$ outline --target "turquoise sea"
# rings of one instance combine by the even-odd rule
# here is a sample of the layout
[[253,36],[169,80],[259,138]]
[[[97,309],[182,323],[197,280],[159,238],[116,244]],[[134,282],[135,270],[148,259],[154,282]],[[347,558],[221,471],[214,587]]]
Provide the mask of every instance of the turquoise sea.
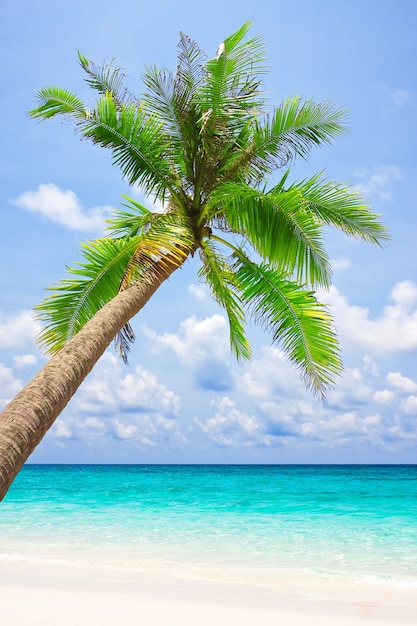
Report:
[[300,573],[314,577],[363,582],[417,590],[417,466],[318,466],[118,465],[25,465],[0,507],[0,560],[93,562],[104,557],[109,563],[169,565],[203,571],[217,566],[217,571],[257,572],[267,579],[276,575]]

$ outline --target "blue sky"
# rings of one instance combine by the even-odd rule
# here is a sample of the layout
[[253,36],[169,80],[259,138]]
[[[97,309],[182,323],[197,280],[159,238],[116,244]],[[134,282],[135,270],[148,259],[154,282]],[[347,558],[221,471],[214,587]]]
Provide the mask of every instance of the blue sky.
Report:
[[215,0],[200,4],[186,0],[118,1],[116,5],[92,0],[65,5],[50,1],[3,0],[0,7],[0,47],[2,63],[0,227],[0,409],[46,361],[35,340],[38,328],[30,310],[45,297],[45,288],[64,276],[64,267],[79,259],[79,241],[102,235],[103,217],[120,204],[120,194],[127,192],[146,202],[138,190],[129,190],[106,151],[80,140],[69,123],[30,121],[25,113],[35,105],[35,91],[46,85],[59,85],[75,91],[88,102],[94,95],[85,84],[77,59],[77,49],[98,63],[115,58],[126,74],[126,84],[132,92],[141,93],[140,71],[152,63],[175,70],[178,31],[190,34],[209,55],[214,55],[220,42],[249,18],[254,21],[253,32],[263,34],[268,46],[270,73],[266,80],[271,106],[292,95],[330,101],[349,110],[349,134],[335,145],[315,151],[307,163],[296,163],[291,174],[298,179],[325,169],[327,177],[359,188],[388,226],[393,238],[383,250],[328,232],[328,247],[334,266],[334,286],[321,297],[330,305],[339,331],[346,372],[323,404],[304,389],[298,374],[258,328],[249,329],[254,355],[250,363],[236,364],[229,352],[226,320],[197,278],[194,260],[171,278],[133,322],[137,338],[127,368],[110,347],[32,456],[33,462],[188,462],[229,463],[416,462],[417,416],[416,133],[417,95],[416,73],[417,5],[415,0],[292,1]]

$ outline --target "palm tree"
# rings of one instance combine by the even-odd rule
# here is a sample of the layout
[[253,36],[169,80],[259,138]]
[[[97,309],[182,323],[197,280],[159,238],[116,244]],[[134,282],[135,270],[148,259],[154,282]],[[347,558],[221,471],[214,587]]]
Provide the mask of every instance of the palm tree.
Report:
[[[70,274],[36,310],[46,325],[39,338],[53,357],[0,415],[0,499],[4,496],[12,480],[114,337],[121,357],[125,360],[134,335],[128,321],[142,308],[159,286],[193,254],[201,259],[200,275],[229,319],[231,349],[237,358],[250,358],[251,350],[245,334],[245,319],[249,315],[269,331],[301,373],[307,386],[323,396],[343,369],[332,319],[326,307],[316,299],[315,290],[331,285],[331,267],[323,241],[324,226],[332,225],[357,238],[379,244],[387,237],[387,230],[355,191],[317,175],[298,182],[290,182],[290,166],[296,157],[306,158],[313,147],[328,143],[344,134],[345,113],[328,104],[292,97],[268,112],[262,82],[265,71],[265,47],[260,37],[247,38],[251,24],[247,22],[220,45],[215,58],[208,60],[193,41],[182,33],[178,45],[178,64],[175,74],[149,66],[144,73],[145,94],[138,100],[123,87],[123,72],[112,64],[98,67],[79,52],[79,61],[89,85],[100,94],[95,108],[90,110],[75,94],[53,86],[38,92],[39,104],[29,115],[42,120],[62,115],[72,119],[81,135],[110,150],[114,161],[130,185],[138,185],[146,195],[160,200],[165,210],[155,213],[126,196],[124,208],[115,213],[109,224],[110,236],[83,244],[84,262],[69,269]],[[267,180],[278,171],[271,184]]]

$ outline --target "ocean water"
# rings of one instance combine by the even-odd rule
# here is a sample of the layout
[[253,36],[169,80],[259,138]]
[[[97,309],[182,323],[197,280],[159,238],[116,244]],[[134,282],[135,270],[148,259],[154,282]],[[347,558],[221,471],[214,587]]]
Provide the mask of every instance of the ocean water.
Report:
[[25,465],[0,507],[0,560],[100,562],[127,566],[156,565],[195,573],[228,571],[270,580],[296,574],[324,579],[362,582],[417,590],[417,466],[301,466],[73,465]]

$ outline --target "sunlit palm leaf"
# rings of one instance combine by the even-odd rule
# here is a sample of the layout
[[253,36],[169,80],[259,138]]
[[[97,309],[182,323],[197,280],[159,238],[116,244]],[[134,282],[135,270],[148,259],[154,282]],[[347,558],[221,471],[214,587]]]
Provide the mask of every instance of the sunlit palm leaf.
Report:
[[29,111],[29,115],[34,118],[47,119],[59,115],[71,115],[76,118],[84,118],[87,113],[84,103],[74,94],[67,90],[57,87],[47,87],[37,91],[37,98],[40,104],[36,109]]
[[[178,266],[199,248],[203,264],[200,275],[208,283],[216,300],[224,307],[229,318],[232,348],[237,356],[249,357],[250,351],[244,332],[244,303],[260,324],[269,329],[293,362],[301,369],[308,384],[323,394],[341,370],[337,342],[326,307],[319,303],[307,286],[328,286],[332,273],[323,240],[324,226],[335,226],[346,233],[377,244],[388,238],[386,229],[355,192],[345,186],[327,182],[320,175],[286,187],[288,172],[267,192],[266,177],[298,156],[306,158],[314,147],[331,143],[345,132],[345,113],[329,104],[291,97],[267,115],[262,84],[265,62],[264,41],[259,37],[247,38],[251,24],[247,22],[220,45],[215,59],[207,60],[196,44],[181,33],[176,73],[149,67],[143,76],[146,92],[140,101],[124,90],[122,71],[111,64],[99,67],[79,53],[80,62],[87,75],[87,83],[102,96],[90,111],[72,92],[50,87],[38,93],[39,106],[29,114],[42,120],[59,114],[73,119],[81,135],[110,150],[125,179],[162,203],[164,213],[153,213],[130,197],[109,222],[114,241],[88,243],[84,252],[86,262],[70,270],[71,275],[39,309],[40,316],[49,323],[42,336],[45,344],[58,347],[114,294],[172,264]],[[124,356],[132,337],[129,325],[119,335],[120,353]],[[233,262],[222,256],[215,242],[234,250]],[[216,228],[233,234],[223,239],[213,232]],[[258,265],[249,259],[249,253],[262,262]]]
[[293,275],[301,282],[307,281],[312,285],[328,286],[330,282],[331,269],[324,245],[321,225],[315,217],[304,209],[303,199],[296,186],[289,191],[266,193],[247,185],[228,183],[218,188],[212,195],[208,204],[216,222],[216,211],[220,212],[220,220],[226,220],[227,224],[232,232],[239,233],[247,239],[260,256],[279,272]]
[[189,37],[183,33],[180,33],[180,39],[178,45],[178,63],[174,80],[174,89],[175,101],[177,109],[177,115],[181,118],[181,113],[186,114],[195,105],[196,95],[206,80],[207,75],[206,64],[206,56],[195,42]]
[[234,178],[240,170],[247,171],[249,176],[248,181],[256,182],[274,170],[285,166],[296,156],[307,157],[312,148],[332,141],[341,137],[345,132],[344,121],[347,113],[342,109],[335,109],[332,104],[327,102],[317,104],[311,100],[305,101],[298,97],[292,97],[276,108],[271,116],[258,115],[256,108],[253,115],[251,139],[241,152],[236,154],[227,171],[224,171],[224,179],[229,180]]
[[201,248],[201,255],[202,265],[199,271],[199,276],[204,279],[210,288],[214,298],[225,310],[228,316],[230,332],[230,344],[233,352],[237,358],[250,358],[251,354],[251,350],[247,340],[244,328],[245,317],[237,293],[236,275],[226,260],[219,252],[212,241],[205,240]]
[[346,133],[345,123],[346,113],[345,109],[335,109],[331,102],[317,103],[311,100],[304,101],[298,97],[292,97],[284,102],[277,108],[263,131],[259,127],[256,141],[258,154],[262,154],[262,150],[269,151],[282,163],[286,163],[292,157],[298,155],[306,157],[313,147],[331,143],[334,139],[338,139]]
[[47,348],[47,352],[52,354],[62,348],[66,341],[76,334],[94,314],[115,296],[119,292],[120,284],[132,255],[137,247],[139,237],[126,240],[101,239],[82,244],[82,251],[85,261],[67,269],[71,277],[64,279],[50,289],[53,293],[42,303],[36,307],[38,318],[48,323],[40,334],[39,340]]
[[106,220],[107,226],[111,236],[129,238],[137,235],[147,230],[156,218],[158,214],[151,211],[145,206],[124,194],[122,196],[126,202],[122,204],[128,210],[115,209],[111,217]]
[[306,209],[314,215],[317,220],[324,224],[337,227],[349,235],[379,245],[390,238],[388,230],[380,220],[380,216],[369,209],[360,193],[344,185],[330,181],[326,181],[320,174],[291,186],[288,191],[296,188],[301,195]]
[[172,211],[167,213],[155,214],[153,222],[138,240],[120,284],[120,290],[125,289],[138,279],[138,272],[143,280],[143,273],[149,264],[149,260],[153,264],[157,262],[160,268],[164,268],[166,264],[176,263],[178,265],[182,264],[188,256],[195,248],[195,238],[188,218],[181,213]]
[[248,304],[250,312],[258,323],[272,334],[273,341],[279,343],[290,360],[299,368],[307,386],[323,396],[328,388],[333,385],[334,377],[340,374],[342,370],[337,340],[333,327],[332,320],[325,306],[317,301],[313,292],[305,289],[295,282],[287,280],[263,264],[257,265],[241,255],[235,255],[235,270],[239,279],[243,301]]
[[104,147],[110,148],[113,155],[113,162],[119,166],[124,176],[131,185],[139,184],[146,194],[154,194],[164,200],[168,191],[174,197],[178,191],[178,181],[176,172],[172,170],[172,164],[168,158],[170,151],[166,136],[161,131],[161,124],[156,120],[148,115],[145,109],[132,105],[124,106],[119,110],[111,95],[107,94],[99,102],[96,110],[82,129],[84,135]]
[[208,73],[207,85],[204,87],[203,98],[205,110],[212,110],[215,117],[220,114],[229,114],[237,110],[247,110],[256,105],[261,107],[261,101],[259,89],[262,74],[265,69],[265,45],[262,37],[255,37],[249,40],[244,40],[251,26],[251,22],[247,21],[237,31],[225,39],[220,45],[216,58],[208,61],[206,65]]

